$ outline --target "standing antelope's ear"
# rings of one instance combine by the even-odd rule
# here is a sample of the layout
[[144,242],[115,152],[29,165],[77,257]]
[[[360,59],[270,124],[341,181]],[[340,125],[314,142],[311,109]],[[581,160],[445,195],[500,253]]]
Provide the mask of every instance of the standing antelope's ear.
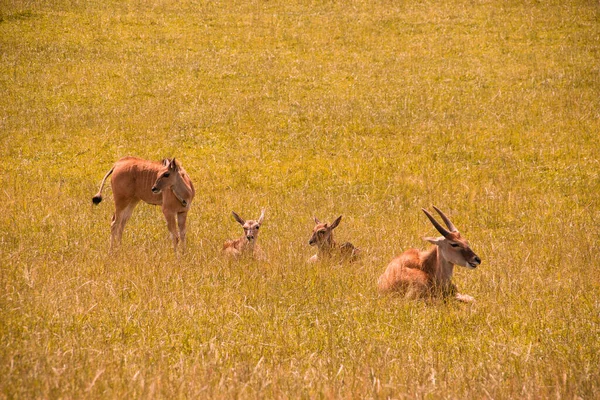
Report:
[[169,169],[173,171],[177,171],[178,169],[178,165],[175,158],[172,158],[170,161],[169,165]]
[[330,225],[329,229],[332,230],[336,228],[339,224],[342,218],[342,216],[340,216]]
[[265,214],[265,210],[264,207],[261,211],[261,214],[258,220],[258,224],[261,225],[262,225],[262,223],[264,219]]
[[244,225],[245,223],[245,222],[237,213],[233,212],[232,213],[232,214],[234,218],[239,224]]
[[321,223],[317,217],[313,217],[313,219],[315,223],[316,225],[317,223],[317,225]]

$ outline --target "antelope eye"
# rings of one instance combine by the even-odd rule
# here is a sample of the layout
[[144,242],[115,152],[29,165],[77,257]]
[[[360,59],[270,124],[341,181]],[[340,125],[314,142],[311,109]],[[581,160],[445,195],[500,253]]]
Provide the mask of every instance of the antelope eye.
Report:
[[169,178],[170,174],[171,173],[167,172],[163,174],[163,177],[167,178],[168,176]]
[[450,243],[451,246],[457,248],[455,247],[459,247],[459,244],[455,243]]
[[258,226],[254,227],[258,230],[260,227],[261,226]]

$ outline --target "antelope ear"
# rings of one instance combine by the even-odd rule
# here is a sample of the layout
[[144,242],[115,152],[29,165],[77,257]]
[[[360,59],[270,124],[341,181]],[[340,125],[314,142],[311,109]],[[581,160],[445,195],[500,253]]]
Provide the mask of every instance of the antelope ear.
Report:
[[179,168],[175,158],[172,158],[169,164],[169,169],[175,171],[177,171]]
[[436,237],[438,238],[430,237],[423,237],[423,240],[430,242],[431,244],[438,245],[442,243],[445,239],[444,237]]
[[329,228],[331,230],[335,229],[339,224],[342,218],[342,216],[339,216],[331,225]]
[[261,214],[258,220],[258,224],[261,225],[262,225],[262,223],[264,219],[265,213],[265,209],[263,208],[261,212]]
[[317,223],[317,225],[321,223],[317,217],[313,217],[313,219],[315,223],[316,225]]
[[234,218],[239,224],[244,225],[245,223],[245,222],[237,213],[233,212],[232,213],[232,214]]

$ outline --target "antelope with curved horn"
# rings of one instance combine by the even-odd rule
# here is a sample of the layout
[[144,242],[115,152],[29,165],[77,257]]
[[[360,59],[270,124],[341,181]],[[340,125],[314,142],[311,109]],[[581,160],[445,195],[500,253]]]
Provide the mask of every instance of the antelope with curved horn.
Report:
[[244,235],[238,239],[226,241],[223,246],[223,251],[226,256],[234,258],[238,258],[246,255],[251,256],[258,260],[263,260],[266,258],[262,250],[257,243],[259,231],[264,219],[265,211],[263,208],[261,214],[258,220],[243,220],[236,212],[231,212],[234,218],[242,227],[244,231]]
[[318,261],[332,258],[334,256],[340,257],[342,261],[347,260],[353,261],[357,260],[360,254],[361,250],[357,248],[350,242],[345,242],[341,244],[336,243],[333,237],[333,231],[339,224],[343,216],[339,216],[331,225],[321,222],[315,217],[313,217],[315,224],[312,235],[309,241],[309,245],[313,246],[317,246],[317,254],[313,255],[308,261],[312,263]]
[[470,269],[474,269],[481,264],[481,259],[474,253],[466,239],[462,237],[457,229],[444,213],[434,206],[434,208],[446,225],[448,230],[438,223],[432,215],[426,210],[422,209],[430,221],[443,237],[427,237],[423,238],[435,246],[429,250],[425,251],[409,249],[391,261],[382,275],[378,278],[378,289],[382,292],[396,291],[402,293],[408,298],[423,298],[440,296],[445,297],[453,297],[460,301],[467,302],[475,301],[473,297],[459,293],[456,287],[451,281],[455,264]]
[[196,191],[189,176],[178,161],[174,159],[164,159],[160,162],[149,161],[133,157],[125,157],[118,160],[103,178],[99,191],[92,199],[94,204],[99,204],[102,200],[102,190],[106,180],[112,173],[111,184],[115,205],[115,210],[111,224],[111,235],[110,246],[111,250],[120,243],[125,225],[132,214],[135,207],[140,200],[153,205],[160,205],[173,241],[175,252],[181,241],[181,250],[185,252],[186,226],[187,215]]

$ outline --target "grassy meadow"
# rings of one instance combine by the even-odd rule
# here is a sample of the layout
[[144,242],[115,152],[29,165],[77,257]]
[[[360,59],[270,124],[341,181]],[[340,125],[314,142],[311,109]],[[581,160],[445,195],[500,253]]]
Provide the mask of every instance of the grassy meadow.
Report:
[[[515,398],[592,399],[600,392],[600,7],[597,1],[318,1],[1,0],[0,11],[0,398],[399,398]],[[114,161],[127,154],[155,160],[177,156],[193,179],[197,193],[188,218],[188,252],[179,258],[174,254],[160,207],[139,204],[125,230],[122,247],[116,255],[108,255],[112,195],[109,187],[104,190],[105,201],[93,208],[91,198]],[[456,267],[454,281],[462,292],[476,297],[476,304],[413,301],[377,294],[376,280],[393,257],[409,247],[428,248],[422,237],[437,235],[420,207],[444,209],[484,262],[474,271]],[[355,264],[307,264],[313,215],[327,222],[344,215],[335,237],[364,249],[364,257]],[[267,212],[259,241],[268,256],[267,262],[226,262],[220,252],[223,241],[243,233],[231,216],[233,209],[246,219],[257,218],[263,206]]]

